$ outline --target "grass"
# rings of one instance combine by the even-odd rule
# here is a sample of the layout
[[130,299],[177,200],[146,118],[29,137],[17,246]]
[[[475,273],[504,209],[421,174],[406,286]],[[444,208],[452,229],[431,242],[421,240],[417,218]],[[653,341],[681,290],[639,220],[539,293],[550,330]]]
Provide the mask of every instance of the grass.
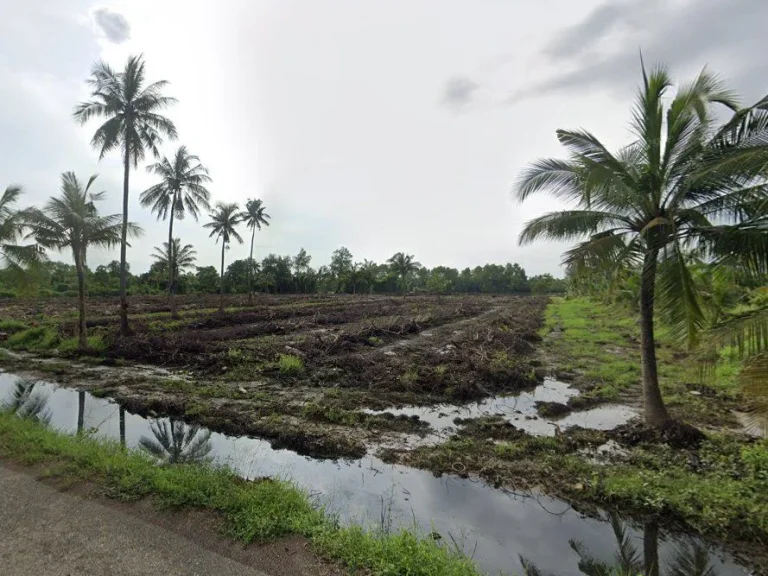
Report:
[[[545,313],[545,324],[540,333],[545,338],[544,348],[557,368],[577,374],[576,385],[589,388],[578,400],[615,401],[627,396],[639,398],[641,377],[638,316],[626,307],[609,306],[584,298],[553,298]],[[738,397],[736,379],[739,369],[739,361],[725,350],[712,378],[704,380],[695,356],[673,340],[665,332],[662,325],[657,330],[657,355],[661,390],[670,411],[674,416],[699,425],[737,425],[731,411]]]
[[28,328],[26,324],[20,321],[13,319],[2,319],[0,322],[0,332],[4,332],[9,334],[13,334],[19,332]]
[[155,466],[143,453],[123,450],[118,444],[86,437],[67,436],[7,413],[0,413],[0,456],[28,465],[45,466],[46,475],[72,481],[87,481],[93,483],[109,498],[130,501],[151,497],[162,508],[203,508],[222,515],[226,535],[244,543],[263,541],[294,534],[306,537],[319,554],[340,562],[354,570],[361,570],[368,574],[386,576],[404,575],[419,576],[472,576],[480,575],[469,559],[429,538],[410,530],[403,530],[391,534],[359,526],[343,527],[313,506],[308,495],[291,483],[266,479],[250,482],[244,481],[229,470],[202,465]]
[[12,349],[19,350],[41,351],[54,349],[58,345],[59,341],[58,330],[49,326],[40,326],[26,329],[15,333],[10,336],[7,341],[7,346]]
[[288,375],[301,373],[304,369],[304,364],[301,358],[297,356],[289,354],[280,354],[278,362],[279,373]]

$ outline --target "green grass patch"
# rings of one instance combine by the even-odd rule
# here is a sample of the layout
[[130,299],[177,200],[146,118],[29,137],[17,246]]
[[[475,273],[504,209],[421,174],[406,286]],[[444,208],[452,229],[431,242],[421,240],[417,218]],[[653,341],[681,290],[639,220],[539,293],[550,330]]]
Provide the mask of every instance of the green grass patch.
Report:
[[[70,338],[62,339],[58,344],[57,349],[63,353],[73,353],[80,350],[79,343],[79,338],[76,336]],[[106,352],[107,346],[101,335],[93,335],[86,338],[88,349],[97,352]]]
[[244,481],[227,469],[195,464],[157,466],[143,453],[123,450],[117,443],[100,441],[92,438],[67,436],[7,413],[0,413],[0,456],[30,465],[46,466],[46,475],[77,481],[90,481],[109,497],[129,501],[151,496],[162,508],[202,508],[220,513],[225,521],[224,528],[227,535],[245,543],[263,541],[294,534],[307,537],[320,554],[341,562],[352,569],[374,575],[449,576],[475,576],[480,574],[470,560],[438,542],[408,530],[391,534],[358,526],[343,527],[313,506],[307,493],[288,482],[275,480]]
[[39,326],[26,329],[11,335],[7,341],[7,346],[12,349],[21,350],[39,351],[52,350],[58,345],[59,341],[58,330],[52,327],[46,326]]
[[304,366],[302,359],[297,356],[289,354],[280,354],[278,362],[278,369],[281,374],[295,374],[303,372]]
[[[539,333],[545,337],[544,345],[556,368],[575,372],[578,376],[576,385],[588,385],[589,389],[584,398],[611,401],[621,400],[623,394],[639,397],[642,374],[640,359],[638,314],[628,308],[616,305],[611,306],[584,298],[553,298],[545,311],[545,324]],[[673,415],[698,425],[738,425],[730,411],[736,407],[738,398],[737,380],[741,362],[726,349],[721,354],[721,361],[710,378],[704,378],[694,353],[688,351],[679,343],[672,340],[657,321],[657,356],[660,386],[666,402]]]
[[20,321],[13,319],[2,319],[0,322],[0,332],[5,332],[9,334],[13,334],[27,329],[28,328],[26,324]]

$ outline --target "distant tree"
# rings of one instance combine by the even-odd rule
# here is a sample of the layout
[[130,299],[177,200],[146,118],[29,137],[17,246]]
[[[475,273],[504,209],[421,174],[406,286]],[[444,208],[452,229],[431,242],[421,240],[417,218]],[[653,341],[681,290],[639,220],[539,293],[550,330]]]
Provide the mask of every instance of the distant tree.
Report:
[[367,289],[369,295],[371,294],[379,275],[379,270],[378,266],[375,262],[365,259],[364,259],[363,263],[359,265],[359,275],[360,281],[364,283]]
[[251,286],[251,279],[256,277],[259,272],[259,264],[250,260],[249,258],[234,260],[227,268],[225,275],[225,288],[228,293],[248,293]]
[[[665,97],[672,84],[664,67],[647,73],[643,67],[643,84],[635,102],[632,127],[637,139],[614,155],[589,132],[558,130],[558,139],[571,152],[569,160],[541,159],[525,169],[517,184],[517,196],[521,201],[538,192],[549,191],[562,200],[577,204],[577,209],[548,213],[527,223],[520,236],[521,244],[543,239],[571,240],[587,238],[565,254],[565,264],[582,266],[631,264],[641,267],[640,307],[641,359],[646,423],[661,426],[670,419],[659,388],[653,315],[662,311],[674,333],[694,344],[705,319],[686,257],[686,249],[697,248],[713,262],[739,262],[764,271],[768,266],[768,234],[766,174],[768,170],[768,97],[751,108],[740,108],[729,90],[714,76],[703,70],[693,82],[681,87],[672,99]],[[719,127],[711,107],[718,103],[734,113]]]
[[567,286],[566,282],[564,280],[554,278],[550,273],[543,274],[531,277],[528,282],[531,292],[535,294],[545,294],[562,293],[566,292]]
[[196,267],[196,271],[195,275],[197,282],[197,290],[202,293],[215,293],[219,287],[219,274],[214,266],[206,266],[204,267]]
[[[103,247],[111,247],[119,244],[121,237],[120,215],[99,216],[95,203],[104,198],[104,192],[96,193],[88,192],[96,177],[92,176],[83,188],[73,172],[66,172],[61,176],[62,184],[60,197],[52,197],[42,210],[33,209],[29,211],[28,218],[32,233],[42,247],[58,250],[71,249],[77,273],[79,312],[79,345],[81,349],[87,348],[86,319],[86,288],[85,269],[88,247],[93,245]],[[130,222],[126,229],[128,234],[135,237],[142,230]]]
[[428,277],[426,285],[428,290],[441,295],[448,292],[450,288],[450,282],[444,272],[437,270],[433,270]]
[[74,118],[78,123],[83,124],[96,117],[103,117],[107,120],[96,130],[91,142],[92,146],[99,150],[99,159],[118,147],[122,151],[124,169],[120,269],[120,330],[122,335],[128,335],[129,331],[127,311],[127,278],[126,257],[128,230],[129,176],[131,164],[135,167],[144,159],[147,150],[158,156],[158,147],[163,141],[163,135],[175,140],[177,135],[175,124],[160,113],[163,109],[175,103],[175,99],[162,95],[162,90],[167,84],[166,80],[145,85],[145,66],[142,56],[130,56],[122,72],[117,72],[103,61],[96,63],[87,82],[92,89],[91,100],[79,104],[75,109]]
[[292,270],[293,260],[290,256],[281,257],[274,254],[270,254],[261,262],[261,272],[265,279],[267,287],[273,291],[279,293],[290,293],[293,289],[294,283],[291,268]]
[[400,278],[402,286],[402,292],[403,298],[405,298],[407,287],[408,276],[420,268],[421,264],[415,261],[413,255],[407,255],[403,252],[399,252],[390,257],[387,261],[390,265],[393,272]]
[[[179,238],[173,238],[173,247],[169,250],[169,244],[165,241],[161,247],[156,247],[152,256],[166,274],[169,282],[176,282],[180,274],[188,270],[193,268],[196,260],[196,252],[191,244],[182,246]],[[174,290],[169,290],[170,294]],[[174,306],[171,310],[175,310]]]
[[353,263],[353,257],[350,250],[343,246],[342,247],[334,251],[332,257],[330,267],[330,271],[336,283],[336,292],[340,292],[346,280]]
[[[188,212],[197,222],[200,209],[210,210],[210,193],[204,185],[212,181],[207,170],[200,162],[198,157],[189,153],[186,146],[180,146],[171,161],[166,156],[159,162],[148,166],[146,170],[160,177],[161,181],[143,192],[140,197],[142,206],[149,206],[159,219],[169,219],[168,238],[166,245],[173,249],[178,241],[173,238],[173,229],[174,219],[183,219]],[[172,318],[176,318],[177,314],[173,292],[177,270],[171,267],[167,269],[169,275],[168,284],[169,298]]]
[[312,283],[316,283],[316,277],[310,267],[311,257],[304,248],[301,248],[298,254],[293,259],[294,277],[296,281],[298,291],[305,293],[310,291],[309,284]]
[[217,241],[221,240],[222,247],[221,258],[220,291],[220,296],[219,311],[223,313],[224,307],[224,263],[225,251],[233,237],[242,245],[243,239],[236,230],[236,226],[241,223],[241,215],[237,203],[223,203],[219,202],[216,206],[216,210],[210,214],[211,221],[203,226],[211,230],[209,237],[216,237]]
[[249,258],[251,265],[248,269],[250,274],[248,281],[248,304],[252,305],[252,292],[254,263],[253,258],[253,252],[256,229],[261,230],[261,225],[269,226],[270,215],[266,213],[262,200],[258,199],[249,199],[246,204],[246,208],[240,215],[241,219],[252,232],[250,247]]

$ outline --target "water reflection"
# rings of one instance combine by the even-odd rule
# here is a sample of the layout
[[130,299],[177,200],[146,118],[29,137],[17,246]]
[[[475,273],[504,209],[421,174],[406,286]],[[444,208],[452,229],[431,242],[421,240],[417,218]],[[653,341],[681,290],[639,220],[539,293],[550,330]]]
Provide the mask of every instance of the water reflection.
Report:
[[[150,423],[150,428],[154,439],[143,435],[139,441],[140,448],[162,462],[170,464],[197,463],[210,460],[209,455],[212,449],[210,438],[212,433],[208,430],[203,430],[196,426],[190,426],[181,421],[167,420],[157,420]],[[121,414],[121,435],[124,443],[124,414]]]
[[[580,557],[569,543],[573,538],[583,543],[583,549],[611,566],[617,549],[615,533],[607,516],[586,517],[574,510],[565,502],[539,494],[517,494],[494,489],[481,482],[448,475],[436,478],[429,472],[398,465],[389,465],[371,456],[354,461],[313,460],[291,451],[273,449],[268,442],[256,438],[228,436],[199,429],[196,434],[167,418],[149,419],[122,410],[111,400],[92,396],[86,392],[83,407],[84,430],[96,438],[115,441],[123,438],[128,449],[141,448],[142,439],[160,444],[162,462],[168,462],[173,454],[181,455],[177,462],[194,453],[212,459],[215,465],[225,465],[244,478],[267,477],[288,479],[308,490],[319,504],[338,516],[341,523],[379,524],[384,509],[392,529],[417,526],[425,534],[436,533],[471,556],[483,574],[523,574],[520,555],[530,560],[544,574],[578,574]],[[65,433],[76,434],[80,405],[80,392],[40,381],[34,389],[48,396],[47,407],[52,414],[50,427]],[[658,542],[658,552],[667,576],[671,575],[674,556],[682,541],[680,535],[670,534]],[[750,572],[723,555],[719,557],[713,551],[708,560],[720,576],[744,576]],[[13,375],[0,373],[0,401],[11,397],[20,378]],[[626,526],[628,536],[641,546],[644,530]],[[206,445],[205,437],[209,438],[211,449],[194,448]]]
[[28,419],[48,425],[52,417],[52,413],[47,409],[48,395],[37,389],[38,382],[33,380],[21,379],[16,382],[11,393],[9,398],[1,405],[2,410],[10,411],[22,418]]
[[[692,539],[688,541],[680,541],[667,556],[668,567],[664,570],[659,553],[659,530],[657,522],[649,522],[643,525],[642,550],[639,550],[631,531],[616,513],[610,513],[609,519],[616,542],[616,548],[612,560],[607,561],[594,554],[583,542],[571,539],[569,544],[578,557],[577,566],[579,573],[590,576],[718,576],[718,573],[710,561],[710,553],[702,543]],[[555,576],[542,570],[532,561],[521,554],[520,560],[525,576]]]

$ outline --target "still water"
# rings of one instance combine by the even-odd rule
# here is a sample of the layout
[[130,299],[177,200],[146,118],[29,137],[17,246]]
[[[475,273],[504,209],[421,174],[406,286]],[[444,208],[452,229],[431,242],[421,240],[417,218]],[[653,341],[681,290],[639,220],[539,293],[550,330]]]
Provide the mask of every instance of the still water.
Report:
[[[57,430],[73,434],[79,427],[99,438],[123,439],[128,447],[143,449],[166,461],[192,460],[206,458],[227,466],[246,478],[269,476],[289,479],[311,492],[330,512],[338,514],[342,521],[391,526],[418,524],[424,532],[437,532],[444,542],[456,542],[488,574],[524,574],[522,557],[536,565],[543,574],[581,574],[577,565],[582,553],[613,565],[618,548],[617,537],[606,513],[600,519],[582,516],[563,501],[535,494],[515,494],[492,488],[481,482],[449,476],[438,478],[427,472],[402,466],[385,464],[372,456],[353,461],[314,460],[287,450],[273,450],[267,441],[246,437],[233,437],[198,429],[164,418],[148,419],[123,411],[124,430],[121,435],[120,409],[113,401],[49,383],[25,381],[14,375],[0,372],[0,404],[14,404],[13,408],[46,421]],[[661,533],[658,544],[661,573],[683,554],[707,556],[714,573],[721,576],[749,574],[748,570],[716,550],[706,549],[697,539]],[[643,561],[643,527],[626,525],[626,535]]]

